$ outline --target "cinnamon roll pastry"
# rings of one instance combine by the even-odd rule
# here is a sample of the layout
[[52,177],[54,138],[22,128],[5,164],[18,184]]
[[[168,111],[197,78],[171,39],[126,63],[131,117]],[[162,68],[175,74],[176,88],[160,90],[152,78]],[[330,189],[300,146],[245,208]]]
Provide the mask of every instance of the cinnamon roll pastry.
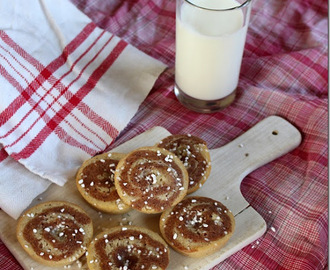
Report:
[[85,161],[77,172],[76,179],[76,183],[78,190],[84,199],[95,208],[102,211],[115,214],[124,213],[130,210],[130,207],[121,200],[117,192],[114,182],[114,173],[119,160],[123,158],[125,154],[113,152],[115,153],[104,153],[93,157]]
[[211,254],[223,247],[231,237],[235,228],[235,220],[233,214],[221,203],[215,200],[205,197],[193,196],[195,197],[187,197],[174,207],[163,212],[160,218],[160,230],[163,237],[172,248],[184,255],[197,258]]
[[116,270],[121,269],[138,270],[142,269],[149,270],[157,269],[158,270],[166,269],[169,263],[169,250],[165,241],[156,233],[145,228],[133,226],[122,227],[121,225],[107,230],[97,235],[95,239],[91,243],[88,249],[87,258],[87,263],[90,270]]
[[164,149],[155,147],[142,147],[131,152],[124,158],[119,161],[115,174],[115,184],[118,193],[122,200],[133,208],[141,212],[148,213],[160,213],[181,201],[187,193],[188,185],[188,174],[186,169],[180,160],[172,153]]
[[195,136],[182,134],[176,135],[171,135],[165,138],[157,144],[157,148],[158,147],[164,148],[172,152],[179,157],[188,171],[189,181],[188,194],[189,194],[199,189],[204,183],[210,175],[211,167],[211,160],[208,148],[206,142],[200,138]]
[[64,266],[70,264],[82,256],[87,249],[87,245],[91,242],[93,235],[93,226],[91,218],[87,215],[85,211],[76,205],[68,202],[53,201],[40,204],[33,207],[28,210],[19,218],[17,226],[17,239],[25,251],[35,260],[42,264],[49,266]]

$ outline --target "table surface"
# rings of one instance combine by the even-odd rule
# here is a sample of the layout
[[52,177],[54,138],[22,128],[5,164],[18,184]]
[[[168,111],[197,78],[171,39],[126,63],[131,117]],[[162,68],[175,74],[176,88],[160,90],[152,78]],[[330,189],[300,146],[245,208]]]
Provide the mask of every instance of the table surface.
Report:
[[[173,133],[191,133],[204,139],[211,149],[223,146],[263,119],[271,115],[281,116],[297,127],[302,134],[303,140],[298,148],[247,175],[241,185],[241,190],[245,198],[250,204],[266,221],[267,227],[266,233],[259,239],[231,256],[212,269],[328,269],[328,31],[328,2],[324,0],[272,0],[268,1],[254,0],[243,59],[236,101],[229,107],[217,113],[209,114],[200,114],[187,110],[177,100],[173,92],[175,51],[175,1],[155,0],[137,0],[133,1],[71,0],[75,5],[99,26],[115,34],[149,55],[165,63],[168,67],[158,79],[150,93],[126,128],[121,133],[112,146],[114,147],[155,126],[161,126]],[[0,240],[0,269],[17,270],[22,268]]]

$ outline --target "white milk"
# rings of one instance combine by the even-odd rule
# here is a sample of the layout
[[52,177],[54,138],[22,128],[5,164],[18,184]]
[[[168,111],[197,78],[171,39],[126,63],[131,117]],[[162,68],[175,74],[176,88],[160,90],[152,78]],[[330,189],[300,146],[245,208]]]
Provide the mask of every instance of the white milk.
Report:
[[[177,86],[185,93],[194,98],[204,100],[214,100],[223,98],[232,93],[237,87],[246,34],[247,28],[247,23],[243,28],[244,20],[244,16],[242,10],[237,10],[229,12],[225,11],[210,11],[194,7],[185,2],[182,7],[180,19],[177,11],[176,26],[176,55],[175,78]],[[192,0],[194,4],[202,3],[204,7],[221,9],[240,5],[234,0]]]

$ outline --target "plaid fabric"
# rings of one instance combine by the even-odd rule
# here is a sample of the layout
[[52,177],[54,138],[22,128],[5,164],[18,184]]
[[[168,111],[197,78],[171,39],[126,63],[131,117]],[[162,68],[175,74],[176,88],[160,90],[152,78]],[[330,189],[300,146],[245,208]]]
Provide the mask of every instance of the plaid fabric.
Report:
[[[244,196],[266,221],[268,229],[260,239],[233,255],[212,269],[328,269],[328,97],[328,3],[324,0],[284,0],[254,1],[243,60],[237,98],[234,104],[220,112],[212,114],[199,114],[187,110],[177,101],[173,92],[174,75],[175,29],[175,1],[155,0],[137,0],[133,1],[71,0],[99,26],[119,36],[132,45],[170,66],[156,82],[154,88],[140,107],[138,112],[117,138],[113,147],[156,125],[161,125],[173,133],[186,132],[199,136],[208,142],[210,148],[220,147],[233,139],[267,116],[278,115],[286,119],[299,128],[303,136],[302,144],[292,152],[254,171],[243,180],[241,188]],[[0,254],[10,258],[2,267],[12,270],[21,269],[12,259],[4,247],[0,244]]]

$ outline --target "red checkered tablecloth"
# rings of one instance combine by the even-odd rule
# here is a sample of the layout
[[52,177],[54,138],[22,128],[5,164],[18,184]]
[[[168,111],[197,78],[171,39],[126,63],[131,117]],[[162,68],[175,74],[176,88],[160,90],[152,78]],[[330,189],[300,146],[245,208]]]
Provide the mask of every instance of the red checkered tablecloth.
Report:
[[[75,5],[92,19],[98,26],[115,34],[147,54],[165,63],[168,67],[158,79],[152,90],[128,125],[118,136],[113,147],[154,126],[163,126],[172,133],[189,133],[202,137],[212,149],[223,146],[266,117],[272,115],[278,115],[288,120],[300,130],[303,136],[303,140],[300,146],[291,152],[251,173],[243,180],[241,188],[243,194],[251,205],[260,213],[267,223],[267,231],[259,240],[244,248],[218,265],[213,269],[281,269],[300,270],[328,269],[328,2],[324,0],[254,0],[244,54],[236,102],[222,111],[212,114],[199,114],[185,109],[177,100],[173,92],[175,51],[175,0],[136,0],[132,1],[72,0]],[[1,241],[0,244],[0,269],[16,270],[21,268]]]

